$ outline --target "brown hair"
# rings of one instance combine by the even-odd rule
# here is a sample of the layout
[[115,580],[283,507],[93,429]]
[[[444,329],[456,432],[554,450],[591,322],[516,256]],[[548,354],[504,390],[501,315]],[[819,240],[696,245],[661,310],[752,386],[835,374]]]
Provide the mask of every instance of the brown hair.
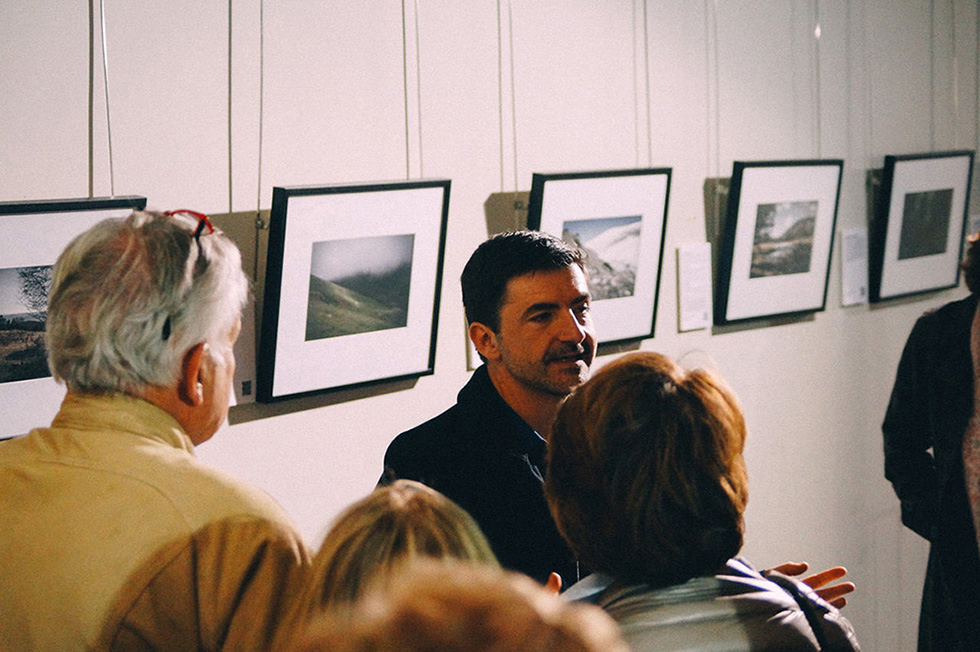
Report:
[[664,586],[714,572],[740,549],[743,541],[743,514],[747,500],[747,475],[742,454],[746,433],[744,417],[733,393],[720,379],[703,370],[687,372],[662,355],[644,352],[626,355],[604,367],[563,404],[556,419],[549,444],[549,468],[545,484],[546,496],[559,529],[581,562],[623,581]]
[[567,603],[526,576],[493,568],[444,562],[418,561],[404,567],[386,590],[378,587],[368,592],[352,611],[327,613],[312,626],[299,649],[309,652],[419,652],[437,650],[444,652],[514,652],[528,650],[544,652],[624,652],[628,650],[611,618],[600,609],[591,605]]
[[490,546],[479,527],[468,513],[445,496],[426,486],[410,480],[398,480],[390,485],[380,487],[342,513],[327,534],[314,560],[313,575],[317,588],[318,607],[335,607],[353,603],[368,583],[374,581],[384,582],[397,566],[419,557],[450,557],[460,560],[499,565]]

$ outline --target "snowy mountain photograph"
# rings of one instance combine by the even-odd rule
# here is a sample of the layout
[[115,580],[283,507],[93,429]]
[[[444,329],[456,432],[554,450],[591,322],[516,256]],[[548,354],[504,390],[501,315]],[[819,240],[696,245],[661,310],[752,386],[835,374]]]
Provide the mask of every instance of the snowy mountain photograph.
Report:
[[567,243],[580,248],[586,252],[586,265],[589,276],[589,286],[593,301],[633,296],[635,290],[636,274],[639,261],[639,250],[642,221],[642,216],[635,215],[564,221],[562,237]]

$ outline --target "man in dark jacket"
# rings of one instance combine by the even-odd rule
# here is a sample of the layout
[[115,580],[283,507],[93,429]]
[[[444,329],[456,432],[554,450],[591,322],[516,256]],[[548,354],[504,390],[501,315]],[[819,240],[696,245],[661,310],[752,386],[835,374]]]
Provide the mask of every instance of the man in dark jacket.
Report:
[[500,234],[483,243],[470,258],[461,277],[463,300],[469,325],[469,335],[484,362],[459,394],[457,404],[437,417],[396,437],[387,450],[382,484],[401,477],[420,481],[443,493],[469,511],[483,529],[502,565],[525,573],[544,583],[554,571],[568,581],[577,579],[577,566],[550,517],[542,492],[547,437],[556,411],[570,392],[587,379],[597,344],[590,314],[590,298],[582,253],[554,237],[540,232],[524,231]]
[[980,473],[980,459],[966,454],[969,446],[977,450],[980,440],[975,381],[980,359],[980,323],[977,312],[980,288],[980,242],[972,242],[963,268],[971,295],[921,317],[916,323],[905,346],[882,429],[884,437],[885,472],[901,502],[902,523],[931,542],[919,624],[919,650],[975,650],[980,630],[980,557],[974,521],[980,514],[980,504],[971,509],[966,476],[975,487]]

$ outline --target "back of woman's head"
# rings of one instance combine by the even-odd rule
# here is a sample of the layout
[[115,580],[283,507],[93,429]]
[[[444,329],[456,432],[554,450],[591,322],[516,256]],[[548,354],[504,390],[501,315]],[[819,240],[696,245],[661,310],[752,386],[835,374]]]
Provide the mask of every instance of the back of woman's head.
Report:
[[746,434],[744,418],[735,396],[720,379],[703,370],[687,372],[662,355],[643,352],[626,355],[604,367],[565,402],[557,417],[549,444],[549,467],[545,485],[547,498],[559,529],[581,561],[622,581],[666,586],[714,572],[742,547],[743,514],[747,500],[747,477],[742,453]]
[[407,562],[423,557],[456,559],[462,561],[499,565],[483,533],[469,514],[445,496],[426,486],[410,480],[398,480],[390,485],[380,487],[342,513],[327,534],[314,561],[314,577],[318,587],[319,606],[333,608],[352,604],[370,583],[385,583],[395,570]]
[[297,648],[306,652],[464,652],[515,652],[529,650],[540,652],[624,652],[628,650],[612,618],[596,606],[566,602],[526,576],[493,568],[447,562],[418,561],[403,567],[390,588],[372,587],[351,610],[327,612],[313,623]]

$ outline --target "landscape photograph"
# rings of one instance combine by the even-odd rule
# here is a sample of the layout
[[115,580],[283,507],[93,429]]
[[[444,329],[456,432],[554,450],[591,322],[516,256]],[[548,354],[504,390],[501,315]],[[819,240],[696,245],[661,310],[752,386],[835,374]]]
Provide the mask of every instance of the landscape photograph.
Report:
[[30,267],[8,268],[0,269],[0,383],[22,381],[51,376],[46,359],[44,333],[47,310],[47,298],[51,283],[51,265]]
[[403,327],[407,324],[414,241],[414,234],[369,237],[315,242],[312,247],[310,280],[305,339],[309,341]]
[[587,253],[586,266],[589,276],[589,288],[593,301],[634,296],[639,257],[642,217],[638,215],[564,221],[562,239],[572,245],[582,249]]
[[750,271],[750,278],[768,277],[792,274],[805,273],[810,270],[818,205],[818,200],[758,204],[755,226]]
[[941,254],[946,251],[949,231],[953,192],[951,188],[905,194],[899,245],[898,260]]

